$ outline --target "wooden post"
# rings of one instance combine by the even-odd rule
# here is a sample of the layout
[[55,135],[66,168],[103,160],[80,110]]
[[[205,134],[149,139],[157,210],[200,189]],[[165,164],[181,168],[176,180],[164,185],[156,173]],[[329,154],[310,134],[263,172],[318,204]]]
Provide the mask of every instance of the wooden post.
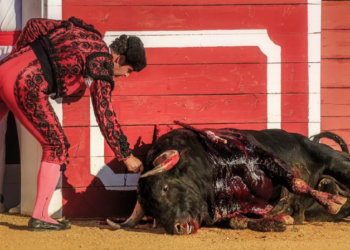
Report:
[[[31,215],[35,204],[36,192],[37,175],[39,168],[42,155],[42,149],[40,145],[32,135],[23,127],[21,129],[21,213]],[[45,18],[56,19],[58,20],[62,18],[62,0],[56,0],[52,1],[44,0],[22,0],[22,27],[24,27],[27,21],[32,18]],[[49,213],[54,217],[59,219],[62,215],[62,181],[60,179],[57,187],[51,201],[49,208]],[[62,100],[59,99],[55,101],[50,101],[58,117],[62,124]]]

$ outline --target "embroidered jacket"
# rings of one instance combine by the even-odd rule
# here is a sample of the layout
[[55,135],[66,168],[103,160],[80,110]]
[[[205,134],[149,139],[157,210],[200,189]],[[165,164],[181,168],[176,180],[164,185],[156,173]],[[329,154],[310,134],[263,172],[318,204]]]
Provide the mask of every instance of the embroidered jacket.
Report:
[[45,19],[33,19],[29,20],[16,43],[10,56],[15,56],[17,52],[38,40],[42,43],[47,52],[52,67],[55,94],[54,98],[65,97],[85,88],[88,80],[93,105],[96,118],[100,128],[107,142],[115,154],[118,160],[125,160],[132,152],[127,141],[127,137],[123,133],[117,120],[111,101],[111,93],[114,87],[113,74],[113,61],[107,46],[103,40],[101,34],[91,25],[87,24],[81,20],[72,17],[65,21],[61,21]]

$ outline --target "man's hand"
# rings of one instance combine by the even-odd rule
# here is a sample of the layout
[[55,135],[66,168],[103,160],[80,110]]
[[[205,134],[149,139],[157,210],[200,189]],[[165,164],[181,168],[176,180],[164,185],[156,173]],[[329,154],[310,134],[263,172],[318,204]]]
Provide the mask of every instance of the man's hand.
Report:
[[128,170],[132,172],[141,173],[143,170],[143,165],[141,161],[139,159],[132,155],[130,155],[128,159],[124,161],[125,165],[127,166]]

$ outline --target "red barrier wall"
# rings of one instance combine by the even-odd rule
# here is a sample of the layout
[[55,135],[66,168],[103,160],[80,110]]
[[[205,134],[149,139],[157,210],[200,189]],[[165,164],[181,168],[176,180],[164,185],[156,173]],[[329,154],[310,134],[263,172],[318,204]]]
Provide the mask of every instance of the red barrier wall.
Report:
[[[230,127],[256,129],[267,129],[267,70],[268,64],[266,55],[257,47],[201,47],[199,48],[147,48],[148,66],[142,73],[134,73],[127,79],[120,79],[116,84],[112,99],[120,122],[137,156],[143,160],[152,140],[154,124],[160,124],[163,134],[172,127],[172,120],[177,119],[202,127]],[[309,106],[308,37],[308,5],[306,0],[255,0],[243,1],[215,0],[195,1],[173,0],[169,1],[151,0],[144,1],[138,0],[115,1],[109,0],[96,1],[88,0],[63,0],[63,19],[75,16],[92,24],[103,34],[108,31],[166,31],[266,29],[271,40],[281,48],[281,127],[286,130],[308,135]],[[90,144],[91,129],[90,123],[89,93],[85,91],[79,95],[65,99],[63,109],[63,122],[66,133],[72,146],[70,150],[71,163],[65,175],[63,192],[64,204],[63,214],[67,216],[125,216],[130,213],[135,200],[135,191],[107,191],[100,179],[90,174],[91,157]],[[322,66],[322,129],[335,129],[339,124],[332,125],[334,120],[329,118],[337,115],[332,111],[327,112],[328,102],[335,104],[346,96],[345,92],[337,98],[330,94],[333,90],[333,81],[343,84],[343,77],[333,79],[328,75],[323,73],[333,67],[340,71],[346,60],[322,59]],[[334,57],[338,52],[327,45],[338,39],[345,39],[344,31],[322,30],[322,57]],[[105,144],[104,162],[116,173],[122,174],[126,172],[125,166],[115,161],[112,153]],[[346,27],[345,12],[336,17],[342,21],[338,24],[322,21],[323,28],[329,29]],[[331,2],[326,2],[323,14],[331,16]],[[346,114],[339,118],[342,123],[347,119]],[[339,36],[324,36],[332,31]],[[346,47],[340,54],[346,56]]]

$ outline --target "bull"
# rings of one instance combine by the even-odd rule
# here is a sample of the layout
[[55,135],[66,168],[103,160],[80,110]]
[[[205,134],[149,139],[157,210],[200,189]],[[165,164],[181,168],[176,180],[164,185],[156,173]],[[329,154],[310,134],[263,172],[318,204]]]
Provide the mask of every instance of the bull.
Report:
[[[345,142],[338,136],[329,132],[316,136],[313,141],[299,134],[273,129],[259,131],[231,129],[203,130],[182,123],[175,122],[185,128],[174,130],[160,137],[148,153],[145,166],[145,172],[141,177],[138,184],[138,202],[131,217],[124,224],[117,224],[110,220],[106,221],[114,228],[134,227],[145,214],[154,217],[157,222],[161,223],[169,234],[187,234],[196,233],[201,224],[212,225],[222,222],[234,229],[249,229],[259,231],[285,231],[287,224],[301,224],[304,220],[321,221],[335,221],[350,215],[350,203],[347,199],[350,195],[350,159]],[[341,145],[344,152],[337,151],[319,142],[322,137],[331,138]]]

